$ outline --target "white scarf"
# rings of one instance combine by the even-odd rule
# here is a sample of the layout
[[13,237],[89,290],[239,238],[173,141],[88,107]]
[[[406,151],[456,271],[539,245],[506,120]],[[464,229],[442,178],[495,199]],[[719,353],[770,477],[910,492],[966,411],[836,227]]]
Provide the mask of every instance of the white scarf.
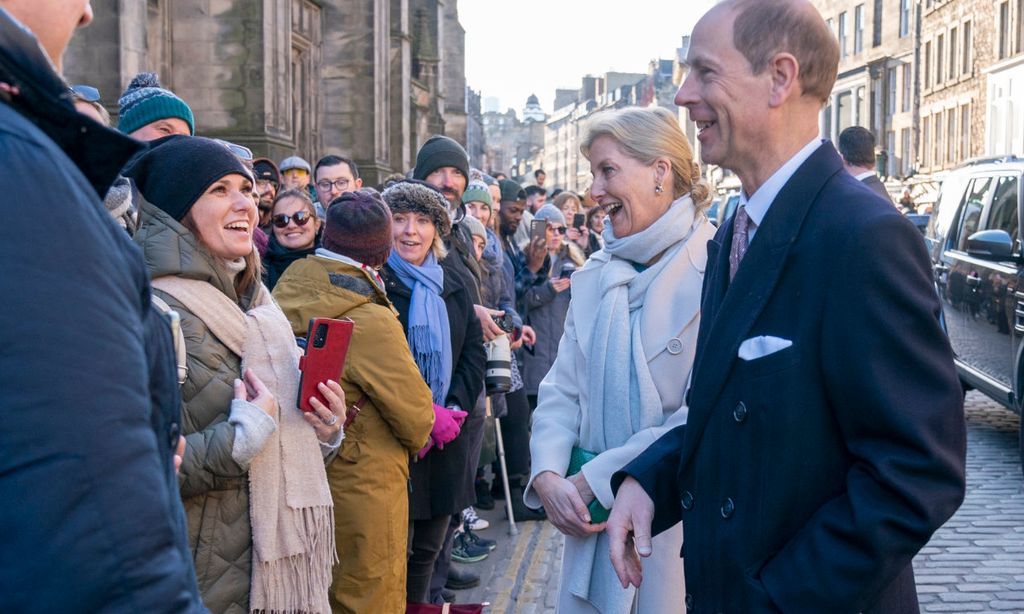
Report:
[[[616,238],[607,220],[604,231],[605,251],[612,257],[601,269],[599,281],[601,301],[597,307],[587,364],[589,385],[592,391],[587,412],[591,427],[580,435],[579,445],[589,451],[599,453],[621,446],[637,431],[661,425],[664,421],[663,404],[650,372],[641,334],[641,321],[647,290],[703,221],[698,218],[692,200],[686,195],[674,201],[665,214],[646,229],[629,237]],[[589,602],[603,612],[629,612],[636,590],[621,590],[607,554],[610,548],[606,531],[578,541],[574,564],[563,571],[568,588],[572,594]],[[671,305],[649,305],[653,309],[671,308]],[[645,264],[660,256],[659,260],[647,268]]]

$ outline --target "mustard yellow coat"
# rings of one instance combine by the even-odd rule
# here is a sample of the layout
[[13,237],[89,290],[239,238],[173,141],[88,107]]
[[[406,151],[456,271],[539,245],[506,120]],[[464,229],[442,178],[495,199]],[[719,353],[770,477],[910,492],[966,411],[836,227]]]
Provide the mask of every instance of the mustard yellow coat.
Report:
[[331,588],[331,602],[334,612],[359,613],[401,613],[405,611],[409,457],[425,445],[433,424],[432,397],[414,362],[396,312],[369,272],[352,264],[320,256],[310,256],[291,265],[276,284],[272,294],[288,318],[297,336],[305,336],[311,317],[350,318],[356,323],[341,383],[350,406],[365,396],[367,400],[353,424],[347,430],[339,452],[326,468],[335,507],[336,540],[339,558]]

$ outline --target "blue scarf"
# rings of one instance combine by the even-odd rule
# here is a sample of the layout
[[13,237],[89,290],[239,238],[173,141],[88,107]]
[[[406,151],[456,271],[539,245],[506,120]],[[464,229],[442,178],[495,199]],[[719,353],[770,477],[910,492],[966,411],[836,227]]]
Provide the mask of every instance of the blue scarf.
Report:
[[443,289],[444,273],[433,253],[429,253],[423,264],[419,266],[412,265],[401,258],[396,251],[392,251],[387,263],[403,284],[412,289],[408,322],[408,343],[414,359],[424,379],[432,391],[434,404],[443,406],[449,390],[453,363],[450,326],[447,310],[441,295]]

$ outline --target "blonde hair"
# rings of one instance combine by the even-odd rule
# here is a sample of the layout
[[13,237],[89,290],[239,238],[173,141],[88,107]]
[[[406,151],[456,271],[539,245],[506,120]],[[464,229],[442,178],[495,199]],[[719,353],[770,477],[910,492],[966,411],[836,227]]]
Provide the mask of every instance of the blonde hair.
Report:
[[580,150],[589,161],[589,152],[595,140],[603,136],[611,138],[626,155],[646,165],[652,165],[660,158],[665,158],[670,162],[672,177],[671,186],[673,198],[677,199],[689,193],[699,213],[710,205],[710,188],[702,179],[699,164],[695,163],[692,149],[675,116],[667,110],[659,107],[651,108],[633,107],[599,113],[589,122]]

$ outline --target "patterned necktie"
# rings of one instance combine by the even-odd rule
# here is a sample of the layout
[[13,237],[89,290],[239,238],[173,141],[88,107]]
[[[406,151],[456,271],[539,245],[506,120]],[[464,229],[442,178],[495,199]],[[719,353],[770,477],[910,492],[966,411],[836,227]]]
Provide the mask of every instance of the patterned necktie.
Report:
[[746,209],[745,205],[741,205],[738,210],[735,217],[732,241],[729,258],[730,266],[730,281],[735,277],[738,267],[748,248],[749,244],[749,231],[751,226],[756,227],[751,221]]

